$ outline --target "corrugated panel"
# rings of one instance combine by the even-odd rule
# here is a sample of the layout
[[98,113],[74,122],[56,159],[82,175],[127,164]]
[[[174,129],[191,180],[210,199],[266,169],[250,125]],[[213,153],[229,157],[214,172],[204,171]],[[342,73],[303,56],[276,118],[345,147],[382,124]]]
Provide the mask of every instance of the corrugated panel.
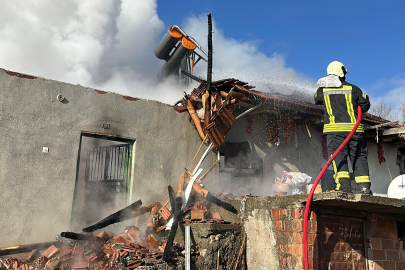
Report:
[[365,246],[364,239],[363,222],[358,220],[342,219],[342,217],[330,216],[318,216],[318,242],[319,270],[366,270]]

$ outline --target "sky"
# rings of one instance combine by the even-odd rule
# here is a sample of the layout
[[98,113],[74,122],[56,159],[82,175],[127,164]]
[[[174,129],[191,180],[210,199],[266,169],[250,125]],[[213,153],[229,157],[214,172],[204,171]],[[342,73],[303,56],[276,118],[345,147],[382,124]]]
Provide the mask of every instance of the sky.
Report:
[[[0,0],[0,68],[105,90],[142,98],[153,99],[171,104],[180,98],[183,91],[190,92],[194,86],[178,87],[171,82],[159,83],[155,77],[164,62],[155,57],[154,50],[170,26],[178,25],[207,49],[207,14],[211,12],[214,22],[213,49],[214,79],[234,77],[248,82],[261,92],[274,91],[288,94],[296,90],[312,95],[316,89],[316,80],[326,75],[326,66],[332,61],[337,60],[344,63],[349,72],[347,81],[358,86],[370,96],[372,103],[382,99],[395,108],[405,101],[405,55],[403,50],[405,41],[404,1],[338,1],[253,1],[225,0],[219,1],[207,0],[201,1],[165,0],[58,0]],[[206,66],[204,62],[199,62],[194,73],[202,77],[206,77]]]

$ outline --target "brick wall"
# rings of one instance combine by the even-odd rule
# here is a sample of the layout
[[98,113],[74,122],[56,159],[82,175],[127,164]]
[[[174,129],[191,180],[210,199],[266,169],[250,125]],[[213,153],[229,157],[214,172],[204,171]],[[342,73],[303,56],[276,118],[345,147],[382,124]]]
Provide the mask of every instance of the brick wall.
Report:
[[[303,238],[304,216],[304,208],[293,208],[291,209],[272,209],[272,219],[274,227],[275,236],[278,247],[280,269],[304,269]],[[308,226],[308,245],[309,265],[310,269],[318,269],[318,258],[316,241],[317,219],[315,212],[311,212],[310,219]]]
[[375,214],[367,216],[370,225],[370,229],[367,233],[369,268],[371,270],[401,270],[405,269],[405,253],[403,241],[398,240],[397,226],[397,222],[395,219],[382,217]]

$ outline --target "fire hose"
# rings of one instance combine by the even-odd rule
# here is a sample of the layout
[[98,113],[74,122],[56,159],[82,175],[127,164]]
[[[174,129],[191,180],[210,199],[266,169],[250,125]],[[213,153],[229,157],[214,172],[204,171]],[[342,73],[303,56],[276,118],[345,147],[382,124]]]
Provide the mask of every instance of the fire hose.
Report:
[[308,195],[308,197],[305,210],[304,220],[303,237],[303,242],[305,270],[309,270],[308,251],[307,233],[308,227],[308,222],[310,205],[312,200],[313,194],[320,180],[329,166],[339,153],[345,146],[350,140],[353,135],[356,131],[360,123],[362,116],[361,106],[358,106],[358,117],[355,125],[353,129],[345,140],[335,152],[327,162],[319,174],[314,183]]

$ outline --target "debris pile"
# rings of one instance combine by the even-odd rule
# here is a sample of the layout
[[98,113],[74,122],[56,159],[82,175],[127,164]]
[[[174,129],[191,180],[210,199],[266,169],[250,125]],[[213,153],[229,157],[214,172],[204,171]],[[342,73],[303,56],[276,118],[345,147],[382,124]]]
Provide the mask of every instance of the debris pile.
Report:
[[[67,232],[63,232],[58,238],[59,242],[42,251],[35,249],[24,259],[18,259],[14,257],[10,257],[0,261],[0,270],[7,270],[11,269],[16,270],[41,269],[76,270],[104,269],[111,268],[122,268],[135,269],[140,266],[157,265],[163,263],[162,257],[167,238],[163,237],[160,238],[152,234],[141,239],[139,238],[141,234],[138,228],[134,226],[129,226],[123,234],[115,235],[113,233],[102,231],[96,236]],[[182,252],[184,249],[184,245],[175,243],[171,248],[171,262],[175,264],[178,262],[184,262],[184,256]],[[195,252],[191,254],[195,256],[199,254]]]
[[[93,231],[108,224],[115,223],[127,219],[130,215],[146,213],[152,209],[159,209],[154,211],[152,222],[148,222],[148,228],[152,233],[145,237],[138,227],[132,226],[127,227],[124,233],[116,235],[110,232],[102,231],[95,236],[90,233],[63,232],[55,238],[59,240],[45,250],[34,249],[24,258],[10,257],[6,259],[0,259],[0,270],[56,269],[61,270],[86,270],[116,268],[136,269],[141,266],[157,266],[161,264],[167,266],[166,262],[172,265],[184,264],[185,257],[184,244],[174,243],[174,237],[168,242],[168,237],[161,237],[157,235],[168,235],[163,232],[159,233],[156,231],[162,231],[165,226],[155,225],[161,220],[166,223],[173,215],[169,209],[159,203],[153,203],[141,208],[141,201],[137,201],[129,206],[111,215],[95,224],[83,229],[83,231]],[[195,193],[190,204],[183,210],[178,210],[177,221],[182,224],[201,223],[231,224],[231,222],[224,221],[219,213],[211,213],[204,204],[207,205],[208,201]],[[199,250],[193,250],[190,255],[197,258],[200,254]],[[216,197],[221,197],[225,194],[220,192]],[[167,258],[163,259],[166,253]]]

